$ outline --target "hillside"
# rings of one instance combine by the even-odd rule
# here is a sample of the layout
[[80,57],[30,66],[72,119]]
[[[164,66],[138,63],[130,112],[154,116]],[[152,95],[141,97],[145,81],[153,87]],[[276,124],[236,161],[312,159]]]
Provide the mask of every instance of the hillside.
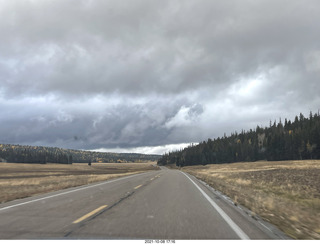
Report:
[[158,165],[175,164],[178,166],[199,165],[239,162],[244,161],[250,161],[267,160],[269,161],[286,160],[320,159],[320,117],[319,112],[313,115],[311,111],[308,119],[301,112],[299,116],[296,116],[293,122],[286,119],[283,124],[281,120],[277,123],[270,123],[269,127],[262,128],[258,126],[250,131],[243,131],[240,133],[235,132],[228,137],[226,136],[212,140],[204,141],[195,146],[191,146],[182,150],[163,155],[158,161]]
[[25,163],[60,163],[65,164],[78,163],[101,162],[109,163],[122,162],[154,161],[158,160],[161,157],[158,155],[153,155],[130,153],[108,153],[85,151],[80,150],[66,149],[54,147],[32,146],[20,145],[4,144],[0,144],[0,162]]

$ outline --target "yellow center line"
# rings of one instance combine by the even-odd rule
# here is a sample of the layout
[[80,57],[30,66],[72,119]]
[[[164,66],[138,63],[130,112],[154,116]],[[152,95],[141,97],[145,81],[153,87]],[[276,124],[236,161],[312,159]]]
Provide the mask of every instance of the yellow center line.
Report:
[[90,217],[100,211],[108,206],[109,205],[104,205],[100,207],[87,214],[82,217],[78,219],[73,222],[75,224],[80,222]]
[[136,189],[137,189],[141,187],[143,185],[139,185],[135,187],[133,188]]
[[155,179],[155,178],[159,178],[160,176],[161,175],[157,175],[149,180],[151,180],[151,181]]

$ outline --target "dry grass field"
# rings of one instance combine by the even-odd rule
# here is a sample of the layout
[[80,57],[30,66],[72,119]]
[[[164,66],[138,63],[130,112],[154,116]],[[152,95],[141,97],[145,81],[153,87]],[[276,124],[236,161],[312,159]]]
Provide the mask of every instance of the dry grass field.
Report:
[[39,194],[71,187],[83,185],[91,183],[110,179],[157,169],[156,162],[150,162],[148,163],[93,163],[91,167],[86,164],[74,164],[70,165],[58,164],[36,164],[0,163],[0,203]]
[[296,239],[320,239],[320,160],[306,160],[302,161],[287,161],[269,162],[265,161],[236,163],[228,164],[183,167],[182,170],[194,175],[198,178],[206,182],[216,189],[222,192],[233,200],[235,204],[240,204],[250,209],[253,213],[258,215],[277,226],[288,235]]

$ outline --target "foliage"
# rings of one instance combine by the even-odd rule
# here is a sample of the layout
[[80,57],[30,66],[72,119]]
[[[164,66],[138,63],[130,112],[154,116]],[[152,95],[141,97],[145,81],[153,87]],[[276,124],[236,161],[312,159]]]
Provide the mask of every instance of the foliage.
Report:
[[0,159],[1,161],[17,163],[37,163],[44,164],[48,162],[53,163],[71,164],[73,160],[72,154],[68,153],[63,149],[59,148],[54,148],[34,146],[13,145],[9,144],[0,144]]
[[215,164],[247,161],[270,160],[268,161],[306,159],[320,159],[320,117],[319,113],[313,115],[311,111],[308,119],[300,113],[300,117],[296,116],[293,122],[289,120],[285,119],[284,125],[280,120],[277,124],[276,121],[268,127],[264,128],[257,126],[255,130],[243,131],[239,134],[235,132],[228,137],[226,136],[212,140],[204,141],[195,146],[190,146],[182,150],[168,153],[162,156],[158,161],[158,165],[175,164],[178,166]]
[[125,162],[148,161],[155,161],[159,159],[160,155],[150,155],[130,153],[107,153],[86,151],[67,149],[65,149],[54,147],[30,146],[22,145],[0,144],[0,161],[18,163],[39,163],[43,164],[48,163],[54,163],[71,164],[72,162],[79,163],[104,162],[112,163],[113,162]]

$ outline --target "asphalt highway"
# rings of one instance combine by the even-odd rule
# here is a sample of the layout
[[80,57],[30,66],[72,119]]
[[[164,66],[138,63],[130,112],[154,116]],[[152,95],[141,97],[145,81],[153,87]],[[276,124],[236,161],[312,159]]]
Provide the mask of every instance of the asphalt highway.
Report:
[[11,239],[142,239],[190,239],[194,240],[231,239],[288,239],[283,233],[273,226],[265,222],[253,218],[243,209],[233,205],[228,199],[221,195],[192,176],[178,170],[171,170],[162,166],[161,170],[143,173],[107,181],[60,191],[33,197],[8,202],[0,205],[0,239],[4,240]]

